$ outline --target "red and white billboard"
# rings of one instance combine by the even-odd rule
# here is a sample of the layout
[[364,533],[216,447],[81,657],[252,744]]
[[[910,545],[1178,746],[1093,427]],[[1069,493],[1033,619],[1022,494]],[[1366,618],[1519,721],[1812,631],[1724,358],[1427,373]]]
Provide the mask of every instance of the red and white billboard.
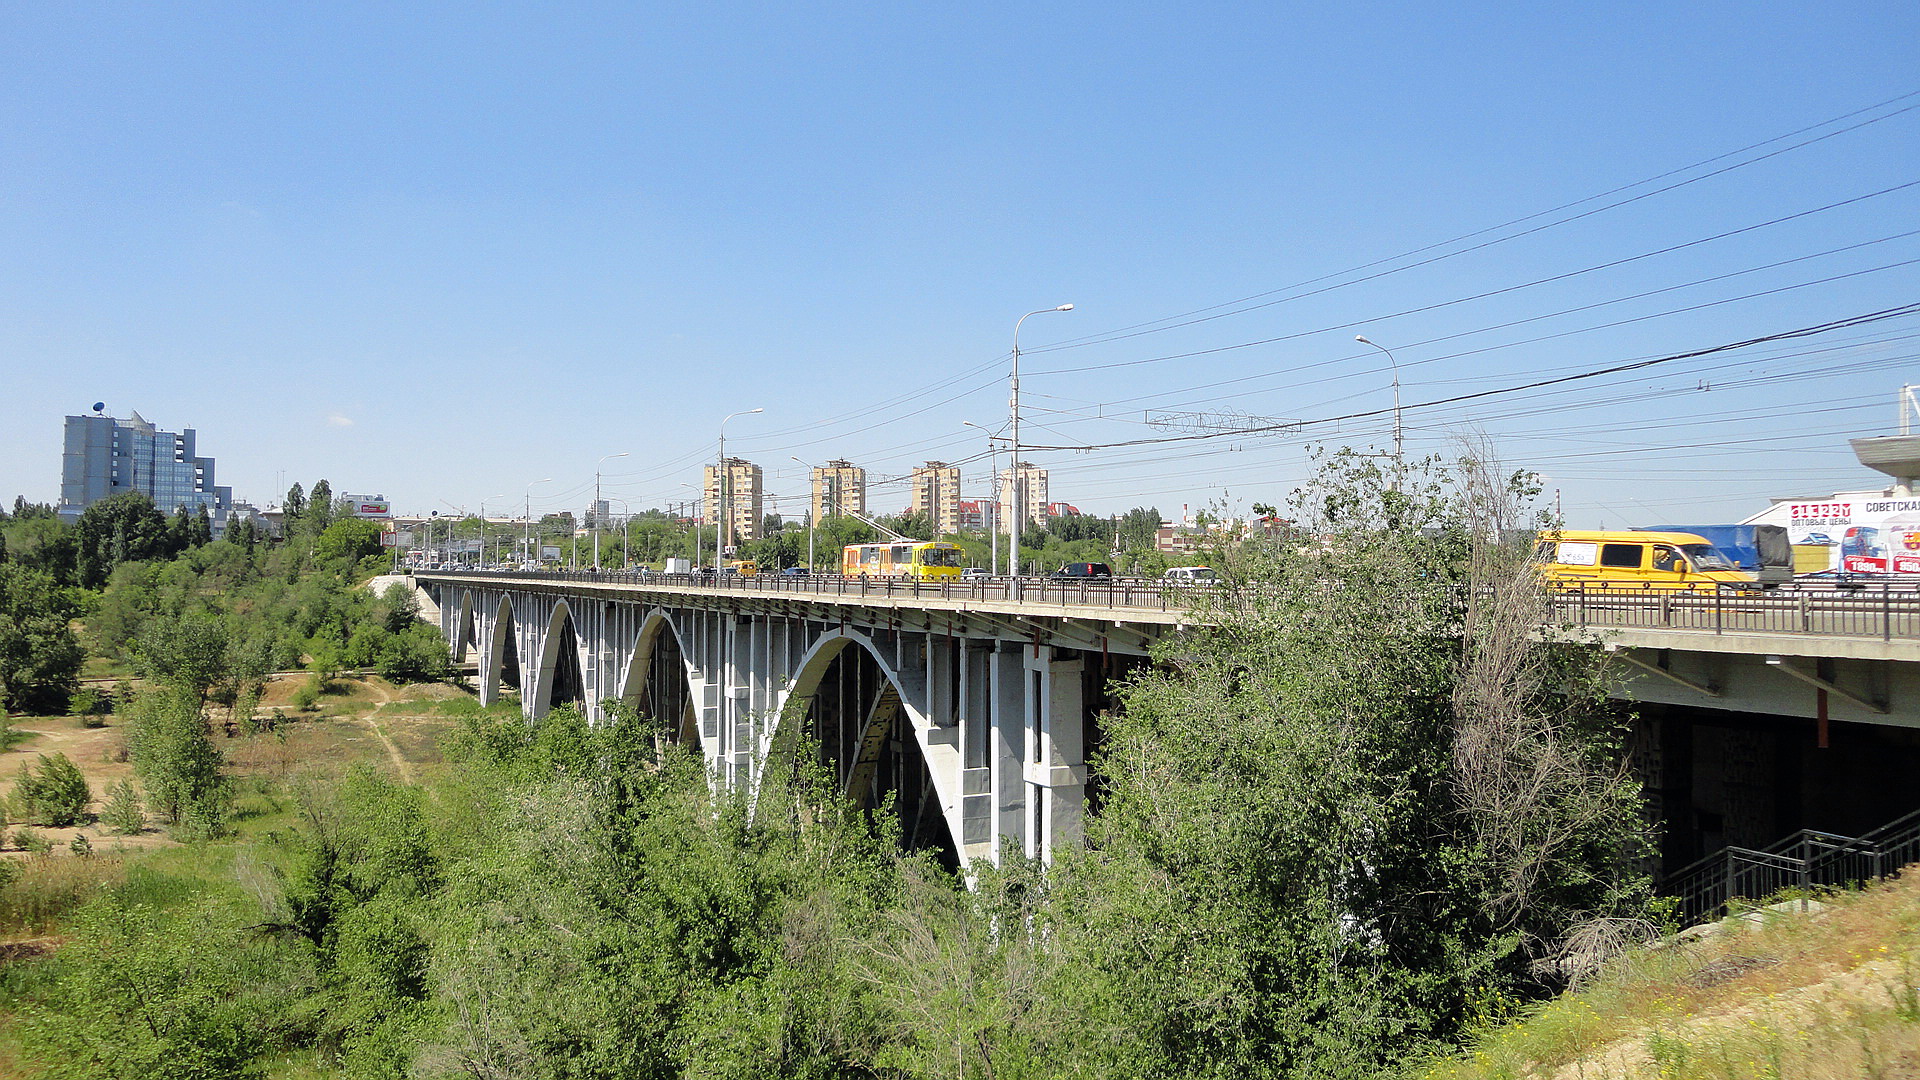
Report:
[[1792,544],[1829,547],[1828,569],[1861,574],[1920,573],[1920,498],[1892,498],[1873,493],[1837,496],[1830,500],[1786,503],[1785,522]]

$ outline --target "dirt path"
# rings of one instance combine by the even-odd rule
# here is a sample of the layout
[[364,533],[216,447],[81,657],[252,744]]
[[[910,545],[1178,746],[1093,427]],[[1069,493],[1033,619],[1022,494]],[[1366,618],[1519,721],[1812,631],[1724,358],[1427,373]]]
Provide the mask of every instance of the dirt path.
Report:
[[364,685],[378,698],[373,710],[359,719],[381,742],[401,781],[407,784],[413,784],[415,779],[410,765],[375,717],[379,709],[396,700],[393,691],[382,683],[370,681]]

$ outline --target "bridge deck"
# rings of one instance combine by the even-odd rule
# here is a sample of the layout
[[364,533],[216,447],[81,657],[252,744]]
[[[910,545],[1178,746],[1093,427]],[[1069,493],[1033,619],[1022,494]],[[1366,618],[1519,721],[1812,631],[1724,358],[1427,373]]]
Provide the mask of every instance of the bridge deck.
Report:
[[[1625,646],[1730,653],[1774,653],[1920,661],[1920,585],[1885,582],[1853,588],[1825,584],[1788,586],[1768,591],[1701,593],[1638,589],[1580,589],[1551,593],[1552,622],[1571,637],[1593,632]],[[575,571],[434,571],[416,576],[485,582],[542,591],[733,600],[752,598],[874,608],[1033,618],[1095,619],[1173,627],[1201,619],[1216,591],[1208,587],[1141,579],[950,579],[939,581],[779,575],[678,575]]]

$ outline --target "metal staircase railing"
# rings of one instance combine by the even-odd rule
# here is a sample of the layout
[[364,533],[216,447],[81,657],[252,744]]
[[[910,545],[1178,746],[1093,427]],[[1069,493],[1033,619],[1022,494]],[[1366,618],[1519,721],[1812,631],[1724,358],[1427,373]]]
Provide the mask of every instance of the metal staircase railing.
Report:
[[1920,861],[1920,810],[1915,810],[1856,838],[1805,828],[1763,849],[1728,846],[1685,867],[1669,879],[1660,891],[1679,900],[1682,919],[1690,923],[1718,916],[1735,899],[1759,899],[1786,889],[1852,885],[1897,874],[1903,866]]

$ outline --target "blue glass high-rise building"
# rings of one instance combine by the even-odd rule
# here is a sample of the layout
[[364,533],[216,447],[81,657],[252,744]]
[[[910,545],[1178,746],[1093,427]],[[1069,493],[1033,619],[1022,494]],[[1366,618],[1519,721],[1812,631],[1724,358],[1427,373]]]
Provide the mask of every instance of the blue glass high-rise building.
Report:
[[127,419],[97,414],[66,417],[59,513],[69,519],[76,518],[92,503],[121,492],[138,491],[147,494],[161,513],[170,515],[183,506],[192,515],[204,506],[219,532],[232,506],[231,488],[216,486],[214,459],[196,455],[196,433],[191,427],[177,433],[160,430],[135,412]]

